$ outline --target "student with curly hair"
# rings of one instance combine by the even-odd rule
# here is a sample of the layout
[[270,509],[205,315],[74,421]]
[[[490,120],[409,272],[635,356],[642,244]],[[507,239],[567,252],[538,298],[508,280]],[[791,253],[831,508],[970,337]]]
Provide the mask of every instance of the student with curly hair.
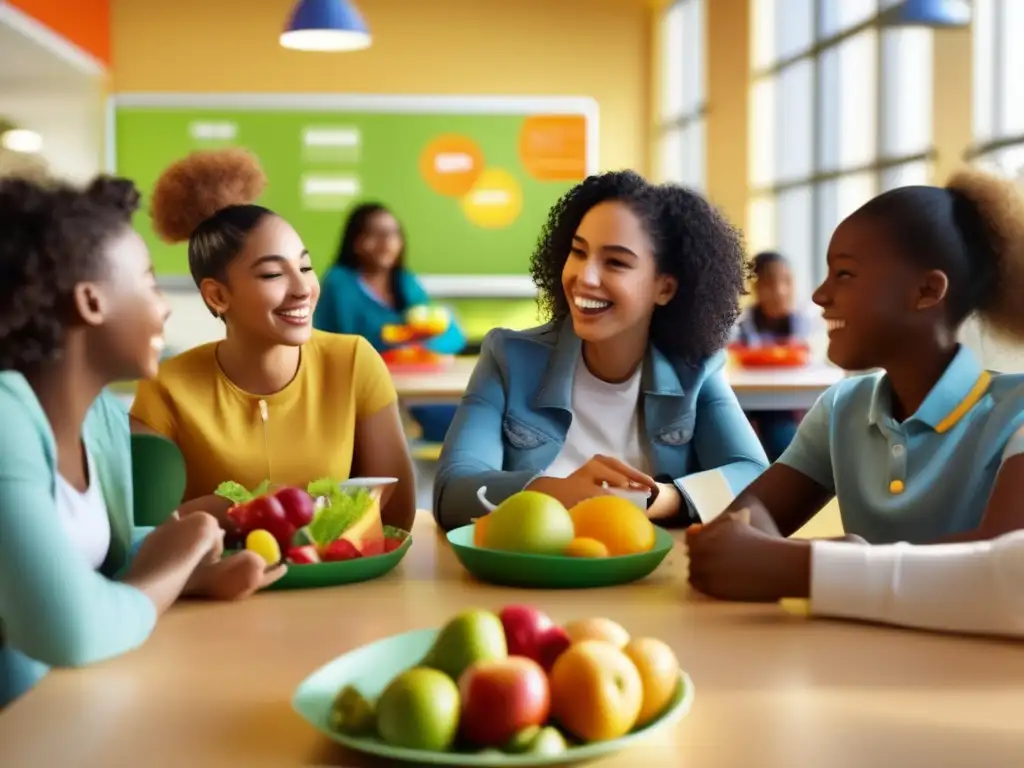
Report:
[[494,504],[525,488],[550,494],[567,505],[618,489],[650,492],[648,515],[662,523],[690,524],[713,512],[702,500],[742,489],[767,466],[766,456],[722,373],[725,346],[736,318],[746,272],[740,235],[705,199],[678,186],[654,186],[632,171],[593,175],[567,193],[553,208],[533,258],[532,274],[551,322],[523,333],[498,328],[486,336],[479,361],[446,439],[435,484],[435,516],[446,530],[465,524],[482,512],[475,495],[483,485]]
[[311,324],[320,289],[309,254],[297,232],[281,217],[254,202],[264,190],[266,179],[255,157],[241,149],[194,153],[169,167],[157,181],[150,208],[155,230],[166,242],[187,242],[189,269],[207,307],[227,327],[225,340],[196,347],[164,362],[156,378],[140,384],[131,412],[134,430],[156,432],[175,442],[184,454],[187,474],[186,502],[179,511],[213,510],[224,522],[228,502],[212,494],[221,482],[231,480],[252,488],[263,482],[302,486],[323,476],[342,480],[353,476],[398,477],[381,509],[385,523],[409,529],[416,511],[413,471],[391,378],[379,354],[361,337],[315,331]]
[[265,562],[248,552],[221,560],[223,532],[207,513],[170,521],[155,529],[133,529],[130,437],[127,413],[104,386],[118,380],[155,375],[168,309],[156,286],[147,249],[130,222],[140,197],[131,182],[101,177],[84,191],[66,186],[15,179],[0,180],[0,421],[5,426],[0,446],[0,707],[30,687],[51,667],[82,666],[124,653],[146,641],[158,616],[182,594],[230,599],[244,596],[284,574],[282,567],[265,574]]
[[[827,612],[858,604],[867,613],[904,600],[901,590],[917,590],[892,570],[903,555],[899,547],[888,547],[875,554],[873,548],[838,542],[815,542],[787,539],[835,496],[838,500],[845,531],[860,544],[922,544],[984,541],[1024,527],[1024,375],[991,374],[957,338],[963,321],[974,314],[1005,338],[1024,339],[1024,315],[1018,303],[1024,291],[1024,201],[1012,183],[971,169],[954,176],[946,187],[916,186],[893,189],[871,200],[838,225],[828,249],[828,275],[813,295],[829,326],[829,359],[846,370],[880,372],[850,377],[829,389],[811,409],[786,453],[743,492],[724,515],[689,538],[691,584],[701,592],[724,599],[761,600],[810,596]],[[942,594],[919,592],[916,600],[945,600]],[[968,550],[954,549],[946,557],[958,559]],[[739,513],[743,507],[750,511],[749,526]]]

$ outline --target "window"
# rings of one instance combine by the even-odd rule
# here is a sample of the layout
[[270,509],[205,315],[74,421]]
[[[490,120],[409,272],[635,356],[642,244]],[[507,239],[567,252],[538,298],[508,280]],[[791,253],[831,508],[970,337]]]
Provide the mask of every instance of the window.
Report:
[[814,287],[824,278],[827,243],[838,222],[880,191],[907,184],[926,183],[930,176],[931,145],[932,35],[927,29],[884,29],[879,16],[888,0],[751,0],[753,77],[750,96],[750,173],[751,195],[748,212],[748,240],[753,250],[776,249],[792,260],[802,300],[808,299]]
[[1024,4],[1016,0],[975,0],[973,20],[974,78],[974,145],[969,155],[992,169],[1015,176],[1024,173],[1024,95],[1016,79],[1024,69],[1024,47],[1020,42],[1024,29]]
[[705,124],[704,117],[706,92],[705,79],[705,0],[678,0],[665,10],[660,21],[662,72],[658,132],[658,174],[662,181],[674,181],[699,190],[703,190],[705,178]]

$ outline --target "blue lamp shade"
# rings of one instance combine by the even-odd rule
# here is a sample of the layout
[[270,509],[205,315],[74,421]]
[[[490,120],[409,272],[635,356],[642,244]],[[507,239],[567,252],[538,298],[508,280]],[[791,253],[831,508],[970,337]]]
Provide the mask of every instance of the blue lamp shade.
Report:
[[304,51],[353,51],[368,48],[371,42],[369,31],[361,15],[352,3],[345,0],[300,0],[295,7],[287,25],[280,37],[280,44],[285,48]]
[[970,24],[972,15],[970,0],[902,0],[892,4],[882,15],[882,24],[887,27],[910,26],[936,28],[949,28],[964,27]]

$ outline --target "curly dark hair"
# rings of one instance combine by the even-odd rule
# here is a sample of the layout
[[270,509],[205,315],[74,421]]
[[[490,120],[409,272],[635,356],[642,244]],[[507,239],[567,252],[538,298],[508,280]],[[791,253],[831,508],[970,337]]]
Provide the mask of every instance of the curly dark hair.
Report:
[[586,213],[598,203],[616,200],[628,206],[641,220],[652,241],[658,271],[678,278],[677,293],[666,306],[655,308],[650,333],[651,342],[662,353],[694,366],[725,347],[739,314],[740,297],[746,294],[746,281],[749,271],[741,235],[703,196],[675,184],[651,184],[634,171],[619,171],[590,176],[567,193],[552,207],[531,261],[531,275],[539,291],[540,308],[556,322],[568,317],[570,310],[560,279],[576,230]]
[[52,181],[33,181],[23,178],[0,179],[0,370],[29,371],[60,358],[75,284],[102,278],[108,266],[103,255],[103,248],[108,239],[131,225],[132,216],[139,206],[140,195],[133,183],[127,180],[101,176],[84,189]]

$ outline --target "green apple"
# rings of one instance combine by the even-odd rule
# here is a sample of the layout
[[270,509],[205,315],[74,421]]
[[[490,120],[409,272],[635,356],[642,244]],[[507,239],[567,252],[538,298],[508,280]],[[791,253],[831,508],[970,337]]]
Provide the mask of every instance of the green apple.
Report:
[[423,667],[415,667],[399,675],[386,687],[377,702],[377,731],[382,740],[394,746],[437,752],[450,750],[457,736],[460,710],[460,698],[456,684],[449,676],[437,670]]
[[349,685],[344,687],[334,699],[330,712],[330,725],[333,730],[355,736],[371,734],[375,728],[375,713],[373,705],[353,686]]
[[551,555],[561,555],[574,536],[574,525],[566,508],[556,499],[546,494],[533,491],[523,491],[506,498],[489,516],[483,544],[486,548],[524,553]]
[[439,632],[420,665],[438,670],[449,676],[454,681],[458,681],[464,670],[477,661],[503,659],[507,657],[507,647],[503,624],[497,615],[488,611],[473,609],[461,613],[452,618]]

